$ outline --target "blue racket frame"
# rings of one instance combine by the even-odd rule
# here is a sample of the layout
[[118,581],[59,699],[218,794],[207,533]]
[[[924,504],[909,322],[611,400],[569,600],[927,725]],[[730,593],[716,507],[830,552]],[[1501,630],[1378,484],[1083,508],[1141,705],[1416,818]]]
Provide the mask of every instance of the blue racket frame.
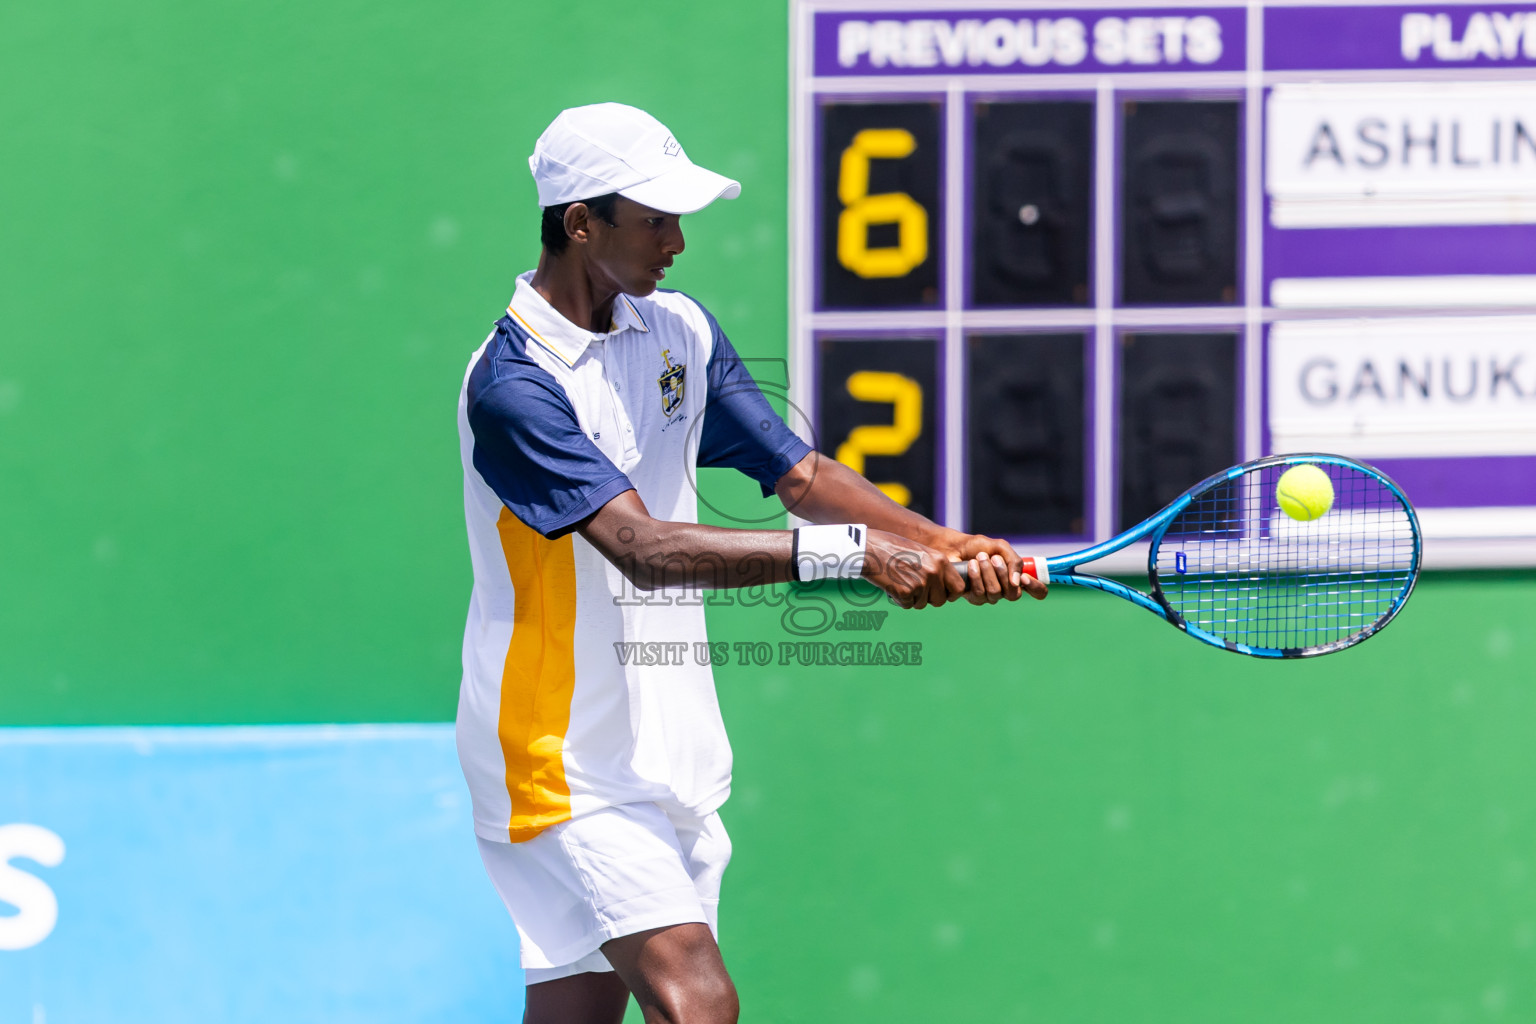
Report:
[[[1321,453],[1296,453],[1271,456],[1233,467],[1196,484],[1154,516],[1112,538],[1090,548],[1046,559],[1050,584],[1091,588],[1120,597],[1153,613],[1199,641],[1221,649],[1261,658],[1284,659],[1311,657],[1334,652],[1355,645],[1380,631],[1397,615],[1413,591],[1421,567],[1422,541],[1416,513],[1401,488],[1378,470],[1345,456]],[[1207,492],[1237,478],[1266,467],[1302,464],[1342,466],[1369,474],[1385,485],[1402,504],[1411,523],[1413,547],[1406,585],[1379,619],[1352,635],[1327,644],[1302,648],[1268,648],[1232,642],[1191,624],[1169,605],[1158,582],[1157,559],[1162,539],[1169,525],[1194,501]],[[1110,578],[1077,571],[1081,566],[1149,538],[1151,543],[1148,555],[1148,575],[1152,593],[1144,593]]]

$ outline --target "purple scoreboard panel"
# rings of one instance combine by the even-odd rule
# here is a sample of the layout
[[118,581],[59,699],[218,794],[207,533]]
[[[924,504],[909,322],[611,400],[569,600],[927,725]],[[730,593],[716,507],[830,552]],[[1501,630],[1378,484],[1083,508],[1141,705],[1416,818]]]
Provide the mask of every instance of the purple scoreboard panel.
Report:
[[1272,452],[1328,451],[1366,459],[1397,479],[1420,510],[1429,567],[1536,565],[1536,4],[919,4],[797,0],[792,12],[792,379],[821,449],[859,470],[896,500],[954,527],[1066,550],[1130,527],[1212,471]]

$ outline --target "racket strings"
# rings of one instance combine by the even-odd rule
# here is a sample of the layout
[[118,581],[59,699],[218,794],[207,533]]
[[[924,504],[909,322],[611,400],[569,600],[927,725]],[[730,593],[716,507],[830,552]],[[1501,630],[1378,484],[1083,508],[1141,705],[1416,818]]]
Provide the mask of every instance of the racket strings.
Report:
[[1169,606],[1191,624],[1231,643],[1282,650],[1315,648],[1338,643],[1369,630],[1392,613],[1413,581],[1417,544],[1411,517],[1399,496],[1378,477],[1348,466],[1319,464],[1332,481],[1335,498],[1329,512],[1309,522],[1293,520],[1280,510],[1275,494],[1276,481],[1289,465],[1259,466],[1200,495],[1169,525],[1156,552],[1156,580]]

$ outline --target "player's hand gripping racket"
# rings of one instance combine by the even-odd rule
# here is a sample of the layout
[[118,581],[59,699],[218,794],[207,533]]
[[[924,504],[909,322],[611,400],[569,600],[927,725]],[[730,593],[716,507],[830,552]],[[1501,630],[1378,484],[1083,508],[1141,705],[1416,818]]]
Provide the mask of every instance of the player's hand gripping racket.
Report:
[[[1294,658],[1333,653],[1365,640],[1385,626],[1408,601],[1420,569],[1421,541],[1416,515],[1400,488],[1377,470],[1339,455],[1294,454],[1269,457],[1228,469],[1192,487],[1155,516],[1099,545],[1061,556],[1025,556],[1023,570],[1052,585],[1090,587],[1130,600],[1207,644],[1258,657]],[[1150,595],[1097,575],[1080,572],[1079,567],[1139,541],[1148,541]],[[1309,480],[1300,505],[1290,493],[1282,500],[1276,489],[1283,474],[1297,465],[1313,465],[1327,477],[1326,484],[1310,469],[1289,479]]]

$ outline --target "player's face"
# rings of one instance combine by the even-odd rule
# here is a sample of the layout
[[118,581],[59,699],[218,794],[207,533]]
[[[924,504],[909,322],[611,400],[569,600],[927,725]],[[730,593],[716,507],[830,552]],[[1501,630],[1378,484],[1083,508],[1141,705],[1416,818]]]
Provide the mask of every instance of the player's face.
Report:
[[589,272],[596,285],[632,295],[643,296],[651,294],[662,280],[675,257],[684,250],[684,239],[679,215],[663,213],[620,196],[615,203],[612,227],[594,216],[590,222],[590,238],[587,254]]

